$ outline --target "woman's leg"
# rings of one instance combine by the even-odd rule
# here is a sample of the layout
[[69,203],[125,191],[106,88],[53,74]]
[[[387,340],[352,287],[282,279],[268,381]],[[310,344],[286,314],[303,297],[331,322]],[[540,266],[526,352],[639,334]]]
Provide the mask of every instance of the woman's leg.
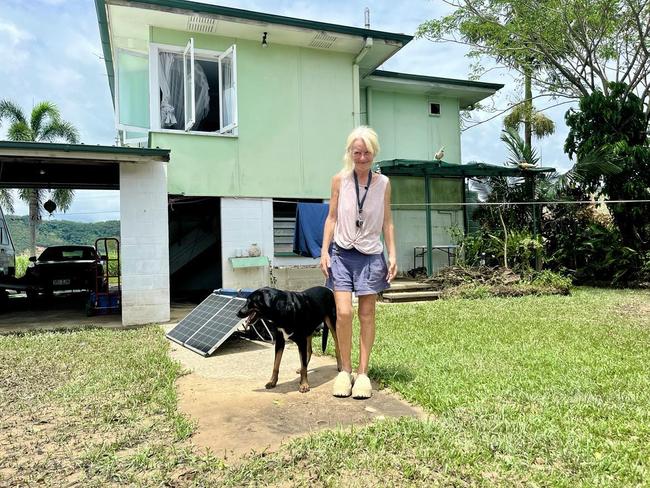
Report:
[[335,291],[336,313],[337,313],[336,322],[336,330],[341,360],[341,370],[350,373],[352,370],[351,356],[352,338],[352,320],[353,316],[352,303],[352,292],[342,291]]
[[367,375],[370,356],[375,338],[375,313],[377,294],[370,295],[363,295],[359,296],[359,306],[360,336],[360,355],[358,373]]

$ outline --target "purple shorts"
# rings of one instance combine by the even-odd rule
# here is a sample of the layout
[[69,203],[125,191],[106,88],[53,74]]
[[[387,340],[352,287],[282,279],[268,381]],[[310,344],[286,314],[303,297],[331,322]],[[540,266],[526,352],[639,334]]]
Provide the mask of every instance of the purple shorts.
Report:
[[383,253],[368,255],[362,253],[354,248],[348,250],[334,245],[330,253],[330,265],[329,276],[326,286],[335,291],[344,291],[355,292],[357,296],[377,294],[391,286],[387,280],[388,269]]

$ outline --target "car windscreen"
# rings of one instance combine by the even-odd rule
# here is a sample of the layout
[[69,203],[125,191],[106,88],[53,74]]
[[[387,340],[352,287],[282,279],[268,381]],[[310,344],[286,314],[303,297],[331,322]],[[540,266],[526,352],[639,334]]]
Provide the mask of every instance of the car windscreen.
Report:
[[40,261],[62,261],[85,260],[94,260],[96,257],[92,249],[82,248],[77,249],[71,248],[73,249],[45,249],[38,259]]

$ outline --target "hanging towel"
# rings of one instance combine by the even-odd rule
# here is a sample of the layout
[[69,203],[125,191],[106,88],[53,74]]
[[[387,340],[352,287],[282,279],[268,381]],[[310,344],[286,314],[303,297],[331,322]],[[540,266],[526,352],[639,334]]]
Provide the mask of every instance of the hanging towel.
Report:
[[302,256],[316,258],[320,257],[323,238],[324,225],[329,211],[329,204],[313,203],[298,203],[296,211],[296,224],[294,236],[293,252]]

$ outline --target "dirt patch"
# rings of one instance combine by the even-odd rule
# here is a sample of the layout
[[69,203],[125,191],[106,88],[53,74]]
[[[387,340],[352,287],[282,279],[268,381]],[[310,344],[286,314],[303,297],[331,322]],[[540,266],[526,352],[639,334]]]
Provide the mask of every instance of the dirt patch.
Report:
[[615,313],[632,319],[638,322],[639,325],[650,326],[650,302],[636,299],[635,300],[624,303],[615,308]]
[[328,356],[313,356],[308,374],[311,390],[304,394],[298,393],[299,375],[295,373],[299,365],[299,354],[294,344],[288,344],[283,357],[278,385],[270,391],[263,387],[270,377],[273,360],[273,345],[234,338],[225,343],[212,357],[205,358],[175,344],[171,348],[171,356],[192,372],[178,380],[180,398],[179,409],[197,422],[198,428],[191,441],[200,448],[208,448],[215,454],[228,458],[237,458],[251,451],[273,450],[289,439],[322,429],[366,424],[380,418],[405,416],[424,417],[423,411],[405,402],[387,390],[374,391],[371,400],[360,400],[335,398],[331,394],[332,383],[337,371],[335,359]]

